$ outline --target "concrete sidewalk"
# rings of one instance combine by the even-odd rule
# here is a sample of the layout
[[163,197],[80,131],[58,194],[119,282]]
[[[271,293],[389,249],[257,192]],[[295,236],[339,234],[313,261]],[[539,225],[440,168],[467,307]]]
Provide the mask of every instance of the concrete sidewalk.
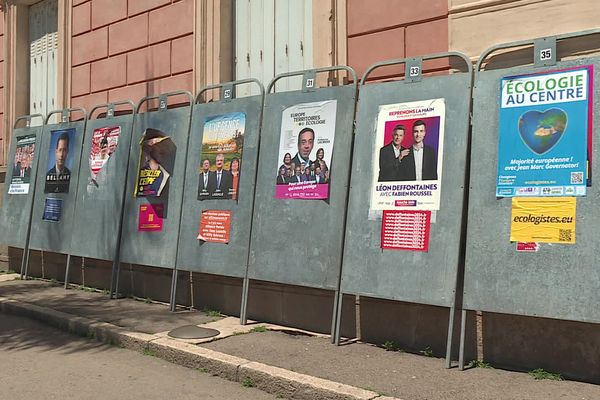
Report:
[[[0,275],[0,311],[29,317],[77,334],[156,356],[178,364],[204,371],[287,398],[302,399],[374,399],[383,400],[392,398],[449,400],[502,399],[527,399],[535,400],[558,399],[600,399],[600,386],[570,381],[537,380],[525,373],[510,372],[491,368],[474,368],[461,372],[455,368],[446,370],[442,359],[387,350],[368,344],[351,342],[335,347],[327,336],[261,323],[253,323],[241,327],[237,318],[221,316],[215,311],[179,311],[171,314],[166,305],[128,299],[109,300],[107,295],[87,288],[64,290],[60,285],[38,280],[14,281],[15,275]],[[180,326],[190,324],[216,328],[222,333],[218,336],[207,340],[179,340],[168,337],[167,332]]]

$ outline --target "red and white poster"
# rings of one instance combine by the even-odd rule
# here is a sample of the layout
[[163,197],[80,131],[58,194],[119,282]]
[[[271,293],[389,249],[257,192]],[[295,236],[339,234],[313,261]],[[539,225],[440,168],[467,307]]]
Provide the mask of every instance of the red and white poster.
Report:
[[538,252],[540,247],[539,243],[533,242],[517,242],[516,245],[516,251],[519,252]]
[[207,242],[223,243],[225,244],[229,243],[230,238],[231,210],[204,210],[202,212],[198,236],[197,239]]
[[428,252],[429,237],[431,220],[431,211],[425,210],[384,210],[383,215],[381,235],[381,248],[385,249],[404,250],[421,251]]
[[94,129],[92,137],[92,143],[90,149],[89,160],[91,180],[94,184],[98,185],[97,180],[97,176],[116,149],[118,142],[121,129],[118,125],[117,127],[105,127]]
[[162,231],[163,227],[164,204],[143,204],[139,206],[139,210],[138,231],[142,232],[143,231],[151,232],[154,231]]

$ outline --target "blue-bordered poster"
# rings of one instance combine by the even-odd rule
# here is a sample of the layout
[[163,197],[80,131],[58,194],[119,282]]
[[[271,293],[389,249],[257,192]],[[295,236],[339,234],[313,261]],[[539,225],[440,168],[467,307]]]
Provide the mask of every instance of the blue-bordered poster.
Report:
[[496,196],[501,197],[532,196],[585,196],[590,157],[592,113],[593,66],[583,66],[534,74],[508,77],[502,78],[499,121],[498,166]]

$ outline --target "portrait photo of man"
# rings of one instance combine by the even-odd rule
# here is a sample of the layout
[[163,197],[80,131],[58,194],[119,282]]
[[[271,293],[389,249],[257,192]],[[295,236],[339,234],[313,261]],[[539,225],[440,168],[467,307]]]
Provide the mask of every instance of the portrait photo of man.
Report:
[[291,161],[297,166],[302,164],[305,166],[309,166],[311,162],[310,159],[310,155],[313,149],[314,145],[315,137],[315,133],[313,129],[308,127],[303,129],[298,133],[297,146],[298,150],[295,156]]
[[68,193],[70,181],[71,172],[67,165],[70,162],[69,155],[74,129],[67,131],[56,131],[52,132],[52,143],[56,138],[55,145],[49,149],[49,163],[45,181],[44,193]]
[[231,196],[232,183],[233,179],[231,172],[228,170],[224,169],[224,154],[219,152],[216,156],[215,167],[216,165],[215,178],[215,188],[210,197],[230,198]]
[[198,200],[202,200],[206,198],[210,197],[215,190],[216,182],[215,172],[210,170],[211,165],[209,159],[204,159],[202,162],[202,171],[199,175],[198,196]]
[[407,180],[406,173],[407,168],[406,167],[407,163],[406,159],[410,152],[410,149],[402,146],[406,129],[404,125],[398,125],[394,127],[392,135],[392,141],[380,149],[379,158],[379,167],[378,182],[394,181],[400,181]]
[[413,123],[412,132],[414,142],[410,149],[410,153],[402,160],[403,164],[403,168],[407,168],[402,172],[406,174],[404,180],[438,180],[437,169],[437,151],[424,143],[427,132],[426,123],[422,120],[418,120]]

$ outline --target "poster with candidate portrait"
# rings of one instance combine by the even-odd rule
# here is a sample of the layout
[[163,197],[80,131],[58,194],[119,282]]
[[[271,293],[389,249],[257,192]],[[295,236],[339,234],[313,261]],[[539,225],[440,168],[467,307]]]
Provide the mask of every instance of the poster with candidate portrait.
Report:
[[75,128],[51,131],[51,138],[48,157],[47,172],[46,171],[44,193],[68,193],[69,189],[71,174],[71,169],[73,164],[75,136],[76,132]]
[[25,136],[16,137],[16,149],[13,164],[13,168],[9,187],[8,194],[28,194],[31,180],[31,168],[35,154],[36,135],[27,135]]
[[335,133],[335,126],[337,106],[337,100],[298,104],[283,110],[277,168],[273,171],[275,183],[275,199],[329,199],[329,184],[332,177],[331,165]]
[[140,157],[138,163],[138,171],[136,181],[136,186],[134,195],[138,197],[159,197],[167,193],[169,180],[172,176],[175,162],[176,150],[175,144],[167,134],[159,130],[147,127],[140,141]]
[[215,199],[238,199],[238,189],[242,163],[246,116],[243,112],[234,112],[215,116],[207,117],[203,127],[202,144],[199,169],[198,200]]
[[117,127],[104,127],[95,129],[92,134],[92,141],[90,149],[89,160],[91,183],[98,187],[97,177],[100,172],[116,149],[121,131],[121,129],[118,125]]
[[585,196],[587,184],[591,184],[589,166],[591,162],[593,70],[593,66],[583,66],[535,74],[507,77],[501,79],[501,97],[499,115],[498,154],[496,197],[542,196]]
[[386,105],[379,106],[373,153],[371,204],[371,210],[440,210],[445,111],[445,102],[443,98]]

